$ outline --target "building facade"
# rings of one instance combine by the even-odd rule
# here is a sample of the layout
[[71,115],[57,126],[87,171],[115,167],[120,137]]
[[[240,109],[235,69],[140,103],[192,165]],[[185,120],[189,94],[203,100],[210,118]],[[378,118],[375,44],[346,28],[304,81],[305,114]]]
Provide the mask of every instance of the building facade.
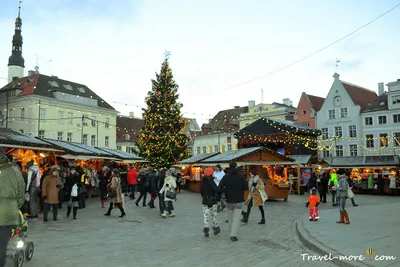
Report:
[[292,106],[292,101],[286,97],[281,105],[281,103],[264,104],[262,103],[255,105],[255,101],[248,101],[248,110],[240,115],[239,122],[239,128],[241,129],[249,125],[257,120],[262,117],[274,119],[286,120],[290,116],[295,114],[296,108]]
[[398,80],[387,84],[388,90],[389,91],[385,92],[383,83],[378,83],[378,90],[379,96],[376,101],[369,103],[368,107],[361,115],[361,122],[363,125],[363,147],[366,155],[382,156],[383,155],[400,155],[400,79]]
[[294,121],[299,124],[304,124],[302,125],[308,126],[312,128],[316,128],[316,122],[317,112],[320,110],[325,99],[321,97],[310,95],[304,92],[303,92],[300,99],[296,110],[296,114],[294,116]]
[[123,151],[129,153],[133,153],[140,133],[140,129],[144,126],[144,121],[142,118],[138,118],[134,117],[134,113],[130,111],[129,116],[118,115],[116,121],[117,121],[116,142],[117,150]]
[[317,123],[316,127],[321,130],[320,143],[320,156],[323,158],[349,156],[357,156],[362,155],[363,151],[362,133],[362,123],[360,113],[367,109],[369,102],[373,102],[377,99],[377,95],[374,91],[339,80],[339,74],[336,73],[333,75],[334,81],[328,94],[325,100],[317,114]]
[[237,140],[234,136],[234,132],[229,133],[225,133],[215,133],[204,135],[196,136],[193,145],[193,155],[205,154],[209,153],[218,152],[224,153],[226,151],[237,150]]

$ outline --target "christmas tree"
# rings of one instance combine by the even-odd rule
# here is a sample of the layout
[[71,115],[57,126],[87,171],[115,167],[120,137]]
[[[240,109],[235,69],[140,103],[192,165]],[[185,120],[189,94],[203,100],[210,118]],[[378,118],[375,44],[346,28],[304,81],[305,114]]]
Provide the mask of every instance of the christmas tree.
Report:
[[174,164],[187,157],[188,149],[188,138],[184,132],[185,122],[181,114],[181,110],[182,104],[177,101],[179,96],[177,93],[179,86],[175,83],[170,66],[168,61],[170,53],[166,52],[165,59],[162,64],[160,74],[156,74],[156,80],[152,80],[152,91],[149,91],[145,100],[148,107],[143,109],[143,113],[144,125],[141,129],[137,146],[138,155],[149,161],[153,166],[162,167],[169,167]]

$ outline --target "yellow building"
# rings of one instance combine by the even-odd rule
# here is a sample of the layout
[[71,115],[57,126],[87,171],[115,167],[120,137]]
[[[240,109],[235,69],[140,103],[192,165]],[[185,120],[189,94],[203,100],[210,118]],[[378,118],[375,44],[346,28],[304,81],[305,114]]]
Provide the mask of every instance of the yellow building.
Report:
[[292,102],[289,98],[285,98],[282,103],[277,103],[275,102],[271,104],[264,104],[262,103],[255,105],[255,101],[248,101],[248,111],[244,113],[240,114],[239,125],[240,129],[244,128],[254,122],[258,119],[262,117],[274,119],[286,120],[290,120],[295,113],[296,112],[296,108],[292,106]]

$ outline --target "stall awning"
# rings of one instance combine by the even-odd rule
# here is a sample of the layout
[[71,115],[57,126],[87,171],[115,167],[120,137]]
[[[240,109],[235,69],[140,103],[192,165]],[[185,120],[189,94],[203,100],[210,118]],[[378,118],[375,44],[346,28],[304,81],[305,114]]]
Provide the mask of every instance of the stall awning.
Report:
[[0,146],[3,147],[17,148],[24,149],[34,150],[41,151],[61,152],[65,152],[64,151],[56,149],[45,147],[35,147],[31,146],[17,145],[4,144],[0,143]]
[[67,154],[65,155],[64,155],[59,156],[66,159],[81,160],[88,160],[88,157],[84,155],[77,155]]
[[77,146],[69,142],[51,139],[45,138],[43,138],[39,140],[41,140],[57,147],[72,155],[78,155],[80,156],[87,155],[85,156],[94,154],[92,152],[88,150]]
[[219,152],[215,152],[217,153],[198,154],[183,160],[179,162],[179,164],[183,164],[184,166],[188,166],[192,164],[197,163],[212,157],[219,154]]
[[101,148],[97,147],[97,149],[99,149],[111,154],[121,159],[126,160],[144,160],[138,156],[137,155],[132,153],[128,153],[121,151],[113,149],[107,148]]
[[30,136],[25,135],[10,129],[2,128],[0,126],[0,140],[1,146],[12,148],[19,148],[35,150],[44,150],[44,148],[47,148],[46,152],[47,151],[54,151],[52,150],[47,150],[50,149],[55,149],[53,148],[55,147],[48,143]]
[[323,159],[328,165],[332,167],[355,168],[380,168],[384,167],[388,168],[395,167],[400,165],[400,159],[398,155],[387,155],[383,156],[362,156],[352,157],[348,156],[344,157],[339,157],[325,158]]
[[141,163],[145,163],[150,162],[142,159],[137,159],[139,160],[122,160],[122,162],[126,164]]

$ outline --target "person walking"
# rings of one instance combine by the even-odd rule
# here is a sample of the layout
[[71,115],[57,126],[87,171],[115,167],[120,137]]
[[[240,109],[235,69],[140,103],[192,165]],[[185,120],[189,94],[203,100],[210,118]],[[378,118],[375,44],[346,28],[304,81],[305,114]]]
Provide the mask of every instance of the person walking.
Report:
[[135,194],[137,185],[137,181],[138,175],[134,167],[132,166],[130,166],[128,171],[127,174],[127,181],[130,191],[130,196],[129,196],[131,200],[135,199]]
[[[222,169],[221,165],[219,163],[217,166],[216,164],[216,169],[213,173],[214,181],[218,188],[220,182],[225,175],[225,173]],[[221,212],[226,206],[222,198],[221,197],[222,194],[219,191],[217,196],[218,206],[218,212]]]
[[354,207],[358,206],[358,204],[356,204],[354,198],[355,196],[352,190],[353,186],[353,181],[350,177],[350,173],[348,172],[345,174],[348,176],[347,181],[349,186],[348,193],[348,198],[350,198],[351,202]]
[[150,182],[147,174],[145,169],[141,169],[137,179],[137,184],[138,190],[140,194],[138,198],[135,202],[136,206],[139,206],[139,202],[143,199],[142,205],[143,207],[147,206],[146,203],[147,195],[150,184]]
[[42,193],[42,197],[44,200],[43,221],[48,222],[48,215],[51,205],[53,213],[53,220],[57,222],[58,209],[60,200],[59,197],[59,192],[63,185],[61,179],[59,175],[59,171],[60,169],[58,165],[53,165],[50,171],[50,175],[44,178],[43,182]]
[[39,198],[40,192],[40,176],[39,167],[35,165],[34,164],[33,160],[32,162],[31,160],[27,175],[26,192],[25,196],[28,201],[28,210],[29,215],[27,217],[33,218],[37,218],[38,216],[40,200]]
[[153,169],[151,169],[148,177],[149,181],[148,193],[150,194],[151,198],[149,202],[147,203],[148,205],[151,209],[155,208],[155,207],[154,203],[157,197],[158,193],[157,188],[158,178],[158,174],[157,170]]
[[109,180],[111,176],[111,172],[109,168],[106,166],[104,166],[101,171],[98,177],[99,183],[100,194],[101,206],[103,208],[105,208],[105,202],[107,199],[107,194],[108,194],[107,190],[108,180]]
[[327,203],[326,199],[327,195],[328,187],[329,175],[327,171],[325,171],[325,172],[321,174],[317,180],[317,188],[320,195],[321,204],[322,203]]
[[331,175],[331,177],[328,183],[329,185],[330,192],[332,193],[332,206],[338,206],[338,200],[336,194],[337,193],[334,189],[333,191],[332,188],[337,186],[338,184],[338,177],[335,171],[333,171]]
[[66,217],[69,218],[72,210],[73,215],[73,219],[76,220],[77,218],[77,213],[79,206],[79,188],[84,186],[81,182],[79,175],[76,172],[75,167],[72,167],[69,175],[67,176],[65,186],[65,192],[67,204],[67,212]]
[[166,216],[165,212],[164,214],[165,208],[165,203],[164,194],[160,192],[164,184],[167,170],[164,168],[160,170],[157,182],[157,188],[159,203],[160,216],[164,217],[164,215]]
[[215,236],[221,231],[219,226],[217,216],[218,212],[217,198],[218,192],[218,188],[216,184],[213,180],[214,178],[212,177],[214,170],[209,167],[204,170],[205,175],[202,182],[200,186],[200,193],[202,197],[203,216],[204,220],[204,226],[203,230],[205,237],[209,237],[210,227],[210,217],[212,221],[213,231]]
[[118,207],[121,213],[120,218],[121,218],[127,215],[126,214],[123,207],[122,206],[123,201],[122,199],[122,195],[121,180],[119,175],[120,173],[118,169],[114,168],[112,171],[112,176],[111,181],[108,185],[109,198],[110,198],[109,208],[106,214],[103,215],[107,216],[111,216],[111,212],[114,207],[114,204]]
[[229,165],[229,169],[227,174],[223,177],[219,185],[219,190],[225,193],[227,205],[228,213],[228,220],[230,232],[230,237],[231,241],[238,241],[237,234],[240,222],[241,212],[244,200],[244,191],[248,188],[245,177],[240,173],[237,167],[237,163],[233,160]]
[[390,176],[389,183],[389,187],[391,191],[391,195],[396,195],[396,196],[398,195],[397,188],[397,180],[395,174],[392,173]]
[[250,178],[248,182],[248,186],[250,189],[247,200],[246,199],[245,203],[247,206],[247,212],[242,211],[243,218],[241,222],[248,223],[248,221],[252,206],[255,206],[259,208],[261,215],[261,221],[257,224],[265,224],[265,216],[264,207],[263,209],[264,204],[267,199],[267,195],[265,191],[265,187],[264,183],[255,172],[254,170],[250,172]]
[[338,185],[333,188],[333,190],[336,190],[339,204],[340,212],[340,220],[336,223],[341,223],[350,224],[349,217],[347,212],[345,208],[346,200],[348,196],[348,192],[349,186],[347,181],[348,177],[345,173],[346,173],[344,169],[340,169],[336,172],[339,174],[338,181],[339,179]]
[[170,168],[166,173],[166,178],[165,176],[164,184],[159,193],[164,195],[165,207],[166,210],[164,212],[161,216],[165,218],[169,215],[169,217],[175,217],[176,215],[173,204],[172,202],[176,200],[176,187],[177,189],[176,181],[176,177],[173,176],[174,171]]
[[19,216],[18,211],[24,204],[25,198],[25,184],[24,179],[18,166],[9,160],[5,153],[4,149],[0,147],[0,267],[5,267],[6,261],[6,252],[10,237],[12,234],[12,230],[15,225],[18,225]]

